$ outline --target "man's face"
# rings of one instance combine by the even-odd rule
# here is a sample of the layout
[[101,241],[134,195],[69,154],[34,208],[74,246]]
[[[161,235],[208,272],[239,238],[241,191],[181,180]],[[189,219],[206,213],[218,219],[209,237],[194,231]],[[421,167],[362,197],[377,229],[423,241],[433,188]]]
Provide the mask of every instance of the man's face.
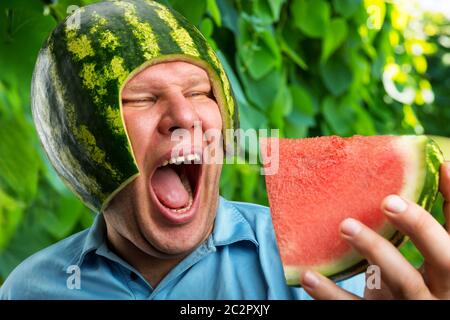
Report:
[[[194,124],[201,124],[201,134],[209,129],[222,130],[222,121],[219,108],[213,96],[208,74],[201,68],[185,62],[170,62],[153,65],[145,69],[128,81],[122,91],[123,114],[127,130],[140,173],[138,177],[114,197],[104,214],[108,229],[108,234],[113,233],[130,242],[148,254],[159,257],[181,256],[190,252],[208,236],[212,230],[219,193],[220,164],[166,164],[174,155],[174,146],[180,146],[180,141],[174,140],[172,135],[182,129],[194,136]],[[191,159],[195,156],[199,157],[209,142],[191,139],[183,141],[185,152],[175,153],[176,156],[184,155],[185,159]]]

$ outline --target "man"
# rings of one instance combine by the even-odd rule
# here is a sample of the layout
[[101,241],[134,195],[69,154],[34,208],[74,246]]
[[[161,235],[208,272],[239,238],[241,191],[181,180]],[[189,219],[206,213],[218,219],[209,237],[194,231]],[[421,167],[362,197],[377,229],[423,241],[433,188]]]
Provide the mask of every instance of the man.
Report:
[[[219,196],[220,163],[197,163],[220,149],[208,148],[213,142],[207,139],[184,142],[183,151],[173,150],[178,146],[173,140],[174,133],[181,131],[193,133],[198,125],[203,132],[235,127],[233,101],[226,78],[214,55],[192,27],[185,27],[186,22],[163,6],[147,1],[104,3],[87,7],[81,13],[80,25],[72,28],[67,22],[53,33],[40,55],[34,76],[33,95],[33,112],[41,140],[56,170],[85,203],[99,212],[92,227],[35,254],[15,269],[1,288],[0,297],[4,299],[268,299],[339,298],[351,299],[363,294],[364,280],[361,275],[342,282],[337,286],[329,280],[312,272],[304,272],[301,278],[304,289],[286,287],[268,208],[257,205],[227,201]],[[395,247],[355,220],[345,220],[341,226],[342,235],[371,262],[382,267],[382,290],[366,290],[366,298],[450,298],[450,236],[430,215],[417,205],[392,194],[383,203],[383,210],[394,225],[413,239],[426,258],[425,268],[420,273],[407,263]],[[442,165],[441,189],[445,199],[450,200],[450,166]],[[163,33],[174,40],[172,44],[156,42]],[[114,122],[114,112],[120,112],[124,122]],[[127,53],[116,50],[127,40]],[[107,130],[95,130],[109,124],[115,124]],[[445,212],[449,219],[450,209],[446,201]],[[113,21],[125,20],[118,28]],[[117,107],[113,102],[118,96],[121,102]]]

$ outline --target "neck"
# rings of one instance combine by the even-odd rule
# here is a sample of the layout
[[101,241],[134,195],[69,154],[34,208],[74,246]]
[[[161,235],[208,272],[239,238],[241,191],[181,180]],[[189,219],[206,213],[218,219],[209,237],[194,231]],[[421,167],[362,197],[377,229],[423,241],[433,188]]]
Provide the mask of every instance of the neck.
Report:
[[164,258],[159,258],[144,252],[127,239],[122,236],[112,228],[107,228],[107,235],[109,244],[112,250],[114,251],[128,263],[136,269],[149,283],[154,289],[160,282],[186,255],[180,256]]

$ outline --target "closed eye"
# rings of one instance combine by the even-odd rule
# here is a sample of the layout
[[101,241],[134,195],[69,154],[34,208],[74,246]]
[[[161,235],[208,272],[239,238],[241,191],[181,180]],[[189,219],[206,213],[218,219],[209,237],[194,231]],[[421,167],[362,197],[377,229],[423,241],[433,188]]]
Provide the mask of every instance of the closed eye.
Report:
[[212,91],[195,91],[187,94],[188,97],[194,97],[192,98],[199,97],[206,97],[212,99],[214,99],[214,95],[213,95]]
[[155,97],[149,97],[147,98],[129,99],[122,99],[122,103],[123,105],[132,106],[138,106],[136,107],[142,106],[146,106],[150,104],[154,104],[157,100],[157,98]]

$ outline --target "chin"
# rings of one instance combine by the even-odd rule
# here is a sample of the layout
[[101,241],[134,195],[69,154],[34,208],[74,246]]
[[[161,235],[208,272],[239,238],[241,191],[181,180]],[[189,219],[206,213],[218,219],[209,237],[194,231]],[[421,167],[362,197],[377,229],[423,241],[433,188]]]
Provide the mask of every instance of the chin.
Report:
[[151,226],[141,229],[141,233],[145,240],[145,248],[141,248],[149,254],[161,258],[168,258],[178,256],[185,256],[194,250],[205,241],[212,231],[213,221],[209,216],[209,212],[199,212],[198,216],[205,215],[204,220],[196,224],[196,221],[174,227],[159,227]]
[[[203,242],[208,238],[212,231],[219,198],[219,182],[221,166],[217,165],[189,165],[199,167],[181,168],[183,170],[191,170],[189,174],[189,180],[193,188],[192,204],[181,213],[174,212],[174,210],[166,207],[160,202],[156,196],[154,191],[147,189],[147,194],[151,195],[146,199],[148,211],[141,207],[138,214],[138,222],[140,233],[144,238],[148,246],[146,251],[152,251],[153,255],[161,257],[185,256],[197,248]],[[147,188],[152,185],[147,183]]]
[[[197,248],[212,233],[219,197],[219,181],[222,166],[218,164],[199,164],[163,165],[167,160],[167,156],[160,159],[147,174],[141,174],[114,198],[107,213],[109,223],[113,230],[135,247],[146,254],[163,259],[185,256]],[[177,209],[171,208],[159,198],[152,179],[157,171],[165,167],[171,167],[172,175],[177,174],[180,180],[185,180],[183,186],[192,190],[185,206]],[[189,186],[184,185],[189,182]]]

